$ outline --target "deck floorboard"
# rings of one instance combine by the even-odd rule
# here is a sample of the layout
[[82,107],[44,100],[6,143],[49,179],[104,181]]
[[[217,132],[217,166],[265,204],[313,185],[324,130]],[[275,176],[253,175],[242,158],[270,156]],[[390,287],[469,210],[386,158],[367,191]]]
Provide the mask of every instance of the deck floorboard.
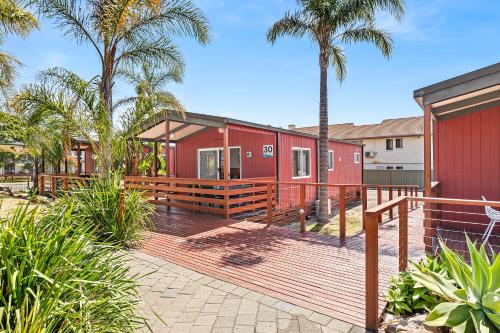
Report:
[[[144,252],[223,280],[338,319],[360,326],[364,326],[365,310],[365,280],[364,233],[349,237],[342,243],[339,238],[311,233],[301,233],[290,228],[282,226],[268,226],[260,223],[223,219],[209,215],[194,214],[186,211],[174,210],[168,212],[160,208],[154,219],[155,231],[149,234],[141,249]],[[380,313],[385,305],[384,298],[390,277],[397,274],[398,262],[398,229],[397,219],[381,225],[379,235],[379,287]],[[411,222],[409,226],[409,256],[414,259],[424,254],[422,222]],[[421,208],[410,213],[414,218],[422,215]],[[418,221],[418,217],[409,221]]]

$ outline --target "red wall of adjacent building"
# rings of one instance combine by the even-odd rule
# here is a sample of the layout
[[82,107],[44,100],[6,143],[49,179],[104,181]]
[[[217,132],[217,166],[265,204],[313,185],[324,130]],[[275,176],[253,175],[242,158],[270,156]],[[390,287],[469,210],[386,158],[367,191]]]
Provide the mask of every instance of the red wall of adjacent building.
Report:
[[[229,147],[241,147],[242,178],[271,177],[276,177],[276,155],[271,158],[263,158],[263,145],[272,145],[276,148],[276,134],[271,131],[244,126],[229,124]],[[176,143],[177,178],[198,178],[198,149],[209,148],[223,148],[223,134],[216,128],[207,128],[207,129]],[[251,157],[247,157],[246,152],[251,152]]]
[[[441,183],[441,197],[480,200],[483,194],[487,199],[496,201],[500,200],[500,107],[492,108],[436,122],[434,128],[434,157],[435,179]],[[471,210],[480,213],[484,213],[484,209],[479,208]],[[448,214],[447,219],[457,219],[456,213],[452,216]],[[462,216],[461,220],[471,221],[471,217]],[[460,207],[453,206],[453,210],[458,211]],[[468,211],[467,207],[462,207],[463,211]],[[482,223],[488,223],[488,219],[484,219]]]

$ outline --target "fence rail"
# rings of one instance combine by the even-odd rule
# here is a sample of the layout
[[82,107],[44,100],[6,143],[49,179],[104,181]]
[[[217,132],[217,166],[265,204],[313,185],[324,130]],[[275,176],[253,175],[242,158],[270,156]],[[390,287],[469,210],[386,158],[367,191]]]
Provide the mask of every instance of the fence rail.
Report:
[[58,174],[40,174],[38,180],[38,194],[44,194],[47,190],[54,199],[56,197],[58,192],[67,192],[71,189],[84,186],[90,181],[95,178],[89,177],[83,177]]
[[[379,219],[385,213],[396,208],[398,212],[398,226],[399,237],[398,241],[399,271],[406,270],[408,265],[409,247],[408,234],[409,222],[421,224],[423,219],[425,249],[429,252],[428,241],[435,246],[431,249],[434,253],[439,250],[435,247],[437,239],[444,239],[449,247],[456,251],[465,250],[465,235],[468,230],[475,230],[474,226],[481,224],[483,232],[488,225],[479,221],[486,215],[466,208],[480,208],[484,211],[485,206],[500,207],[500,201],[489,201],[469,200],[429,197],[411,197],[403,196],[369,209],[365,211],[366,224],[365,253],[365,281],[366,299],[365,303],[366,311],[366,328],[377,331],[379,320],[379,231],[380,226]],[[409,216],[408,211],[412,204],[420,202],[424,204],[424,217],[415,217]],[[441,218],[444,213],[463,214],[469,214],[467,220],[458,220],[448,221]],[[490,238],[488,244],[498,251],[500,247],[500,235],[494,234],[494,240]],[[481,240],[482,233],[476,233],[474,240]],[[433,187],[434,195],[439,188],[439,184],[435,183]],[[452,205],[459,208],[452,209],[447,206],[446,210],[441,205]],[[450,238],[446,240],[446,234],[451,234]],[[445,224],[451,221],[453,226]]]

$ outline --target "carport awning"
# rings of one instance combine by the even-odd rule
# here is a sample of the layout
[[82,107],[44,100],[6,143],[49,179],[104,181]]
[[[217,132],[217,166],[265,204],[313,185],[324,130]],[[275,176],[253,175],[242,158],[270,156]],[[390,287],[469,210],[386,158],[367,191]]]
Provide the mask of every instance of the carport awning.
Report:
[[[169,138],[171,142],[176,142],[203,130],[209,127],[224,128],[225,123],[224,118],[215,116],[206,115],[191,113],[185,113],[184,117],[177,115],[168,114],[168,118],[169,128],[168,127]],[[143,127],[143,132],[138,136],[144,140],[157,142],[165,140],[165,136],[167,131],[165,118],[158,117],[158,118],[145,124]]]

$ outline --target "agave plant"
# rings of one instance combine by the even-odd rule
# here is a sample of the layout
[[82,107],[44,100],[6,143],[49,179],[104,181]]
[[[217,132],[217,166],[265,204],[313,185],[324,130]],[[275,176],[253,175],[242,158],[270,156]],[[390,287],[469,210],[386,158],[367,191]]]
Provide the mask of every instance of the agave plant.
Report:
[[436,306],[427,316],[426,325],[431,326],[442,326],[451,327],[454,332],[460,333],[465,332],[491,333],[500,331],[500,257],[493,252],[491,260],[482,244],[478,251],[476,247],[467,236],[467,245],[470,258],[470,265],[459,255],[448,248],[444,242],[440,241],[442,251],[442,257],[446,264],[452,280],[448,279],[443,275],[414,265],[416,269],[412,274],[413,279],[442,297],[447,301]]

